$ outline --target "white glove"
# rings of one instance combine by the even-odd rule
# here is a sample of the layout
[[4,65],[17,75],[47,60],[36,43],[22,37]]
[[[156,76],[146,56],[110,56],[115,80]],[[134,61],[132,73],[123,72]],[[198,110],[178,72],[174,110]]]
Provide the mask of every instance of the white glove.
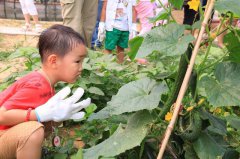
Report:
[[105,28],[105,22],[99,22],[98,33],[98,39],[101,43],[105,38],[106,31]]
[[131,31],[130,36],[130,38],[132,38],[136,37],[138,33],[137,28],[137,24],[136,23],[132,23]]
[[40,122],[53,121],[58,122],[67,120],[72,119],[76,119],[76,120],[80,119],[84,117],[85,113],[80,111],[82,109],[90,105],[91,101],[90,97],[77,103],[77,101],[81,98],[84,93],[84,91],[82,88],[78,88],[73,94],[71,97],[66,98],[70,93],[71,91],[69,87],[65,87],[55,95],[51,98],[44,104],[36,108],[35,111],[37,117]]

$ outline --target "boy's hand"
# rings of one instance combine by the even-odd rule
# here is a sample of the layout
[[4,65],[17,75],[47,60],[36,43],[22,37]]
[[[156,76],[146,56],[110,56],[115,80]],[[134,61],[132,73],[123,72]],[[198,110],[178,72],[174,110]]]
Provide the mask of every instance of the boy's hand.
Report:
[[73,94],[71,97],[66,98],[70,93],[71,91],[69,87],[65,87],[55,95],[46,103],[36,108],[35,111],[37,117],[39,121],[44,122],[49,121],[53,121],[58,122],[67,120],[72,119],[76,119],[76,120],[80,119],[84,117],[85,113],[81,111],[80,110],[90,105],[91,101],[90,97],[77,103],[77,101],[81,98],[84,93],[84,91],[82,88],[78,88]]
[[106,31],[105,28],[105,22],[99,22],[98,33],[98,39],[101,43],[105,38]]

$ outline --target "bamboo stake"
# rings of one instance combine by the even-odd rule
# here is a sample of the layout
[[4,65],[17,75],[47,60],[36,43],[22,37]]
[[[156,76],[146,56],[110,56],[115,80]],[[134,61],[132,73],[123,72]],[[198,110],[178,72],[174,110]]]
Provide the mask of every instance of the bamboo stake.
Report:
[[173,129],[178,116],[178,114],[182,100],[186,91],[190,77],[195,61],[200,45],[202,37],[211,14],[215,0],[208,0],[207,7],[205,11],[205,16],[198,36],[193,51],[188,68],[187,70],[182,84],[176,101],[174,109],[173,116],[166,130],[165,134],[157,159],[162,159],[162,157],[166,148],[169,138]]

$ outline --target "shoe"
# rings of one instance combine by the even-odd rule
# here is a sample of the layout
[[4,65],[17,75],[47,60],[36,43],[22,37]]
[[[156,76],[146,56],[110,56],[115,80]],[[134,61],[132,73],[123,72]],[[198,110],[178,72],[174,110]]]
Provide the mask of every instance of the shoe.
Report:
[[35,32],[37,33],[41,33],[43,29],[42,30],[42,25],[38,24],[36,24],[35,27]]
[[22,31],[26,32],[27,31],[31,31],[32,29],[31,28],[31,24],[27,23],[22,27]]

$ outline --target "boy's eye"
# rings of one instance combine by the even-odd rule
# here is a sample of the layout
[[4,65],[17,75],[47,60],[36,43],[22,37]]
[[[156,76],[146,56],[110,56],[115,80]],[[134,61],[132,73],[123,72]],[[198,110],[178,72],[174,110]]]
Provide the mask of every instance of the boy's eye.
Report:
[[83,61],[81,60],[78,60],[74,62],[78,63],[81,63]]

